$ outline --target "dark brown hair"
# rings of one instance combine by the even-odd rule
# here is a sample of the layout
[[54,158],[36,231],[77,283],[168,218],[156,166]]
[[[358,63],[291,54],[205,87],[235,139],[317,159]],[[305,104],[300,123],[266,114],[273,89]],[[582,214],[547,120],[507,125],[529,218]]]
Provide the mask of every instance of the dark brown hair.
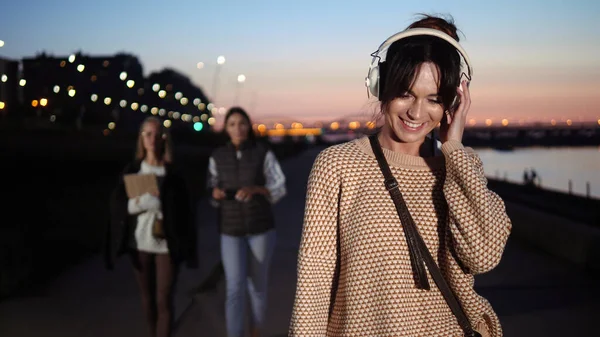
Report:
[[226,130],[227,123],[230,117],[235,114],[239,114],[240,115],[245,119],[249,126],[249,129],[247,137],[248,140],[252,141],[256,140],[256,137],[254,132],[252,128],[252,123],[250,118],[248,114],[243,108],[239,107],[231,107],[226,114],[224,124],[223,132],[225,136],[229,141],[230,139],[229,135]]
[[446,19],[425,14],[420,14],[421,18],[420,20],[414,22],[407,27],[407,29],[418,28],[426,28],[435,29],[443,32],[455,39],[459,43],[459,38],[457,32],[457,28],[454,23],[453,19],[450,17],[446,18]]
[[[452,103],[457,96],[456,89],[460,85],[461,71],[461,61],[459,53],[451,44],[439,38],[432,36],[412,36],[395,42],[390,45],[386,55],[386,61],[381,63],[380,70],[380,96],[382,111],[396,98],[401,96],[409,90],[414,82],[419,66],[426,62],[432,62],[437,66],[439,73],[439,94],[441,98],[441,103],[445,110],[453,110]],[[458,40],[456,25],[451,21],[443,18],[426,15],[423,18],[411,24],[408,28],[430,28],[439,30]]]

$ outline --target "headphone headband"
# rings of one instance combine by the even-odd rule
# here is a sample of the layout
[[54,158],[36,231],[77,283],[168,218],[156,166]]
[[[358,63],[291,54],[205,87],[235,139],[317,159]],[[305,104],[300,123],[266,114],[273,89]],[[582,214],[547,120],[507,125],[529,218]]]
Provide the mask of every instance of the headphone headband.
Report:
[[365,81],[370,93],[377,97],[379,96],[379,72],[378,68],[379,62],[375,62],[382,57],[378,55],[393,43],[404,38],[415,36],[420,36],[425,35],[437,37],[444,40],[452,45],[461,55],[466,63],[468,74],[466,74],[470,82],[473,74],[473,71],[470,60],[467,53],[457,41],[447,34],[436,29],[424,28],[412,28],[398,33],[391,36],[384,41],[374,53],[370,54],[373,58],[370,66],[368,75]]

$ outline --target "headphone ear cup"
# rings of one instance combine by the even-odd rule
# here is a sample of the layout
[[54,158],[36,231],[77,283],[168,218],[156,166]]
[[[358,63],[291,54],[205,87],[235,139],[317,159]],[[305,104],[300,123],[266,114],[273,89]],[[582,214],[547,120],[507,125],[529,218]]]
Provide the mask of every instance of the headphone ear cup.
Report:
[[367,86],[369,90],[370,93],[375,97],[379,97],[379,65],[374,65],[369,72],[367,79]]

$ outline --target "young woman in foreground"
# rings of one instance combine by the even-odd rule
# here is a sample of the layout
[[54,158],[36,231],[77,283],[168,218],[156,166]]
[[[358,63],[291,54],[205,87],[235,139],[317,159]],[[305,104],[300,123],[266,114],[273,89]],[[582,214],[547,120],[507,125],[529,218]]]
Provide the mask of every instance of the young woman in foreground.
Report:
[[[403,35],[390,39],[377,51],[389,46],[384,61],[376,59],[377,73],[370,71],[367,86],[380,102],[383,125],[373,139],[365,137],[326,149],[317,157],[309,178],[303,233],[299,254],[297,290],[290,328],[290,336],[433,336],[502,336],[501,325],[490,304],[474,291],[474,275],[492,270],[500,261],[511,227],[503,201],[488,188],[481,161],[472,149],[463,147],[462,137],[471,100],[467,81],[461,81],[461,52],[454,24],[441,18],[427,16],[410,25]],[[416,249],[418,240],[423,242],[466,316],[461,324],[432,277],[432,268],[423,269],[423,250]],[[403,197],[403,201],[422,239],[407,240],[408,220],[402,221],[390,194],[396,185],[385,180],[376,156],[381,151]],[[439,125],[441,149],[432,132]]]

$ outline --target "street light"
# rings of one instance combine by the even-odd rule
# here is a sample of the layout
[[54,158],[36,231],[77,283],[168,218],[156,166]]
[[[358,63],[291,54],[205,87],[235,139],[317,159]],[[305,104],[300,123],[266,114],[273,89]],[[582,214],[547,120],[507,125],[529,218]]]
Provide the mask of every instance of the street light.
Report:
[[3,40],[0,40],[0,48],[4,46],[4,44],[5,44]]
[[217,93],[217,89],[220,72],[222,66],[225,62],[225,57],[221,55],[222,56],[218,56],[217,61],[217,67],[214,74],[212,91],[213,95],[212,101],[216,103]]
[[256,110],[257,100],[257,93],[256,91],[252,91],[251,96],[251,100],[249,108],[251,113],[255,111],[258,111]]
[[238,74],[237,80],[236,93],[235,98],[234,105],[238,105],[239,98],[240,94],[241,88],[243,84],[246,80],[246,76],[244,74],[240,74],[239,76]]

